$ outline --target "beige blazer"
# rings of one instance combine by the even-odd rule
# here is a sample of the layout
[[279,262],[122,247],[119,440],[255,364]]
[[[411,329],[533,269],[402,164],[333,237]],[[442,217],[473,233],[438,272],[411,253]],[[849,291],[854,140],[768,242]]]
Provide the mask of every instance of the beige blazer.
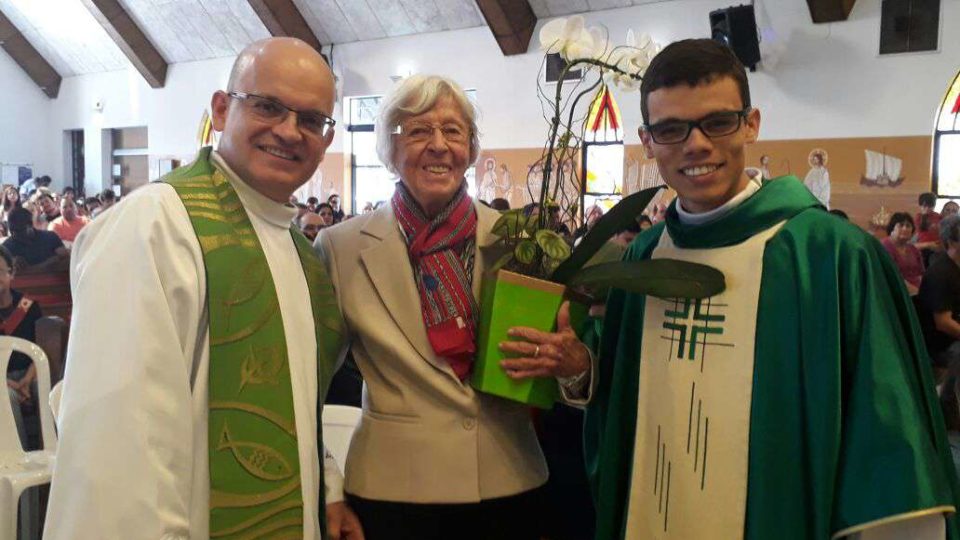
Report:
[[[405,241],[389,203],[373,213],[357,217],[322,231],[314,245],[328,267],[348,329],[347,341],[366,384],[362,419],[350,446],[345,469],[345,492],[369,499],[419,503],[466,503],[513,495],[545,484],[547,477],[546,465],[535,435],[527,406],[475,391],[470,385],[461,383],[445,360],[435,355],[429,343],[420,310],[420,302]],[[495,261],[485,260],[480,248],[496,239],[489,233],[499,213],[475,202],[478,219],[473,292],[478,299],[483,271]]]

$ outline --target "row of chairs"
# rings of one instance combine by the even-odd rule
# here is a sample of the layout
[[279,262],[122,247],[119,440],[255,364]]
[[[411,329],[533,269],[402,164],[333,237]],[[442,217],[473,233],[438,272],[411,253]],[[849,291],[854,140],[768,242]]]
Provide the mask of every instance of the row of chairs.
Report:
[[[39,491],[35,488],[23,496],[28,489],[51,483],[58,441],[55,426],[62,386],[59,382],[51,390],[51,367],[46,354],[38,345],[16,337],[0,336],[0,370],[5,373],[12,352],[20,352],[30,357],[37,369],[38,402],[42,441],[42,450],[26,451],[21,445],[11,407],[0,402],[0,539],[13,539],[17,537],[18,507],[21,515],[20,540],[40,539],[40,514]],[[325,445],[336,460],[341,470],[344,470],[346,458],[352,436],[361,416],[361,410],[354,407],[330,405],[324,407],[322,420]]]

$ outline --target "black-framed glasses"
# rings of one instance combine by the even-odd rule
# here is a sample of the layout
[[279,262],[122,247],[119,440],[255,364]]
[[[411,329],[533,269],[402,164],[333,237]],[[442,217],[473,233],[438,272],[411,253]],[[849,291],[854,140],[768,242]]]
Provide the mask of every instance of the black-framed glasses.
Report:
[[694,128],[698,128],[706,137],[713,138],[729,135],[737,131],[740,127],[742,122],[752,109],[748,107],[739,111],[726,111],[713,113],[695,121],[669,120],[650,125],[645,125],[639,129],[648,133],[656,144],[677,144],[685,142]]
[[324,138],[335,125],[337,121],[318,111],[302,111],[294,109],[272,98],[239,91],[231,91],[228,95],[246,102],[255,116],[269,123],[278,124],[284,121],[290,112],[296,114],[298,127],[309,134]]

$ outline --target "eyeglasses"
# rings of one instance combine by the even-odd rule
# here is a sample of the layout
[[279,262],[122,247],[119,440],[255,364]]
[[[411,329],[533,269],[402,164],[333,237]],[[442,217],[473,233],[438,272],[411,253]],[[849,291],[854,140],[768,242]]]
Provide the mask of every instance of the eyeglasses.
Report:
[[254,115],[266,122],[278,124],[284,121],[291,111],[297,115],[297,124],[299,128],[314,136],[325,137],[335,125],[336,121],[322,113],[315,111],[298,111],[274,99],[244,92],[232,91],[227,95],[242,100],[249,105]]
[[433,136],[435,130],[439,130],[443,139],[449,143],[462,144],[468,140],[469,136],[469,132],[465,127],[455,123],[435,124],[431,124],[419,122],[411,122],[411,123],[397,127],[397,132],[409,141],[417,143],[421,143],[429,141]]
[[695,121],[670,120],[640,127],[640,131],[648,132],[656,144],[677,144],[685,142],[694,128],[698,128],[704,135],[710,138],[722,137],[736,132],[741,127],[741,122],[752,109],[748,108],[738,111],[727,111],[714,113]]

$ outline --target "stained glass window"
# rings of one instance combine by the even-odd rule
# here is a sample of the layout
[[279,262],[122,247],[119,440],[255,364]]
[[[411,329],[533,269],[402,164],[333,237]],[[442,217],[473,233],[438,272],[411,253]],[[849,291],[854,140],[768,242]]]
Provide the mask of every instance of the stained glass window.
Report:
[[934,191],[940,197],[960,198],[960,71],[953,78],[941,103],[937,115],[934,136],[934,154],[933,159],[932,182]]

